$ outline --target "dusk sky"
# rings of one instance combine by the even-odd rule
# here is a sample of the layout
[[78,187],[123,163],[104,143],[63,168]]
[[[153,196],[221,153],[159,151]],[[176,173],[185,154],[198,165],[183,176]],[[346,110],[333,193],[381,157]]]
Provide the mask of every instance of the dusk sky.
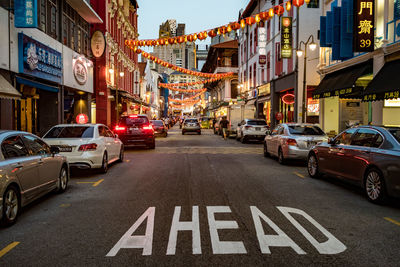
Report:
[[[176,19],[178,23],[186,23],[186,34],[193,33],[212,28],[226,24],[237,20],[240,8],[245,8],[249,1],[250,0],[204,0],[200,1],[196,0],[188,0],[184,1],[180,0],[138,0],[139,7],[138,11],[139,17],[138,19],[139,39],[153,39],[158,38],[159,25],[166,21],[168,19]],[[205,42],[209,42],[208,38]]]

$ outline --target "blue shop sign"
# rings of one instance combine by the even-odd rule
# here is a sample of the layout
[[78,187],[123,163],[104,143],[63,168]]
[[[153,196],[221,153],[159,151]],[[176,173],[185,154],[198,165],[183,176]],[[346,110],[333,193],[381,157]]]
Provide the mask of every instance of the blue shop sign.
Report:
[[37,6],[37,0],[15,0],[14,5],[14,11],[15,17],[14,24],[16,28],[36,28],[38,27]]
[[62,73],[62,54],[55,50],[21,33],[18,34],[19,50],[19,73],[23,73],[29,75],[58,83],[61,83]]

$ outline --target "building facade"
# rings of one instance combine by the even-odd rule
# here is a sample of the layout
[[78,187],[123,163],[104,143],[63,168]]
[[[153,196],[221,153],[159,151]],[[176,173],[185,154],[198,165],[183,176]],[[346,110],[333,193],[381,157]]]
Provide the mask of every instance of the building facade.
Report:
[[92,112],[90,108],[93,90],[93,64],[91,60],[90,43],[90,24],[102,23],[101,19],[86,1],[75,1],[71,2],[54,0],[32,0],[28,1],[9,1],[14,6],[1,5],[0,10],[0,32],[4,33],[0,41],[0,46],[3,51],[0,55],[0,76],[1,88],[8,88],[8,93],[0,89],[0,129],[13,129],[31,132],[42,136],[51,127],[59,123],[69,123],[76,122],[78,114],[85,114],[90,120]]
[[[303,112],[307,104],[303,99],[311,99],[311,93],[319,81],[319,76],[315,71],[318,64],[318,48],[314,51],[307,50],[308,56],[306,61],[307,67],[310,71],[306,72],[305,79],[303,71],[304,57],[296,57],[297,42],[306,42],[310,35],[317,42],[319,23],[318,17],[321,12],[321,8],[318,1],[310,1],[310,3],[300,7],[298,15],[295,7],[285,12],[280,16],[276,15],[266,21],[245,26],[239,33],[239,68],[240,98],[246,101],[246,106],[255,106],[255,118],[265,118],[271,126],[281,122],[303,121],[318,122],[317,114]],[[284,5],[284,1],[278,0],[267,1],[263,0],[251,0],[244,10],[240,11],[239,20],[270,9],[277,5]],[[290,17],[292,26],[292,39],[291,56],[282,54],[283,41],[281,37],[281,26],[283,17]],[[264,52],[260,56],[260,47]],[[304,45],[297,48],[304,50]],[[303,85],[306,80],[306,86]]]
[[[354,0],[344,0],[340,1],[326,1],[320,21],[321,35],[320,43],[321,47],[319,70],[321,81],[314,94],[314,98],[321,102],[320,120],[324,130],[329,133],[336,134],[354,124],[395,125],[400,126],[400,110],[399,79],[396,73],[400,66],[400,6],[398,0],[378,1],[373,1],[370,10],[354,10]],[[375,14],[373,24],[371,47],[370,52],[352,52],[358,50],[353,40],[361,30],[359,25],[354,25],[349,16],[355,14],[361,14],[365,11]]]
[[92,106],[96,113],[96,122],[105,124],[111,126],[115,125],[117,118],[123,114],[129,114],[137,110],[137,106],[141,105],[140,94],[140,73],[137,54],[125,45],[125,40],[130,39],[137,40],[138,36],[137,12],[139,7],[136,1],[132,0],[125,0],[121,1],[113,0],[101,0],[97,1],[92,1],[92,6],[104,22],[103,24],[98,24],[92,27],[92,34],[99,32],[104,37],[105,43],[104,51],[94,58],[95,70],[95,79],[94,83],[95,91],[95,102]]

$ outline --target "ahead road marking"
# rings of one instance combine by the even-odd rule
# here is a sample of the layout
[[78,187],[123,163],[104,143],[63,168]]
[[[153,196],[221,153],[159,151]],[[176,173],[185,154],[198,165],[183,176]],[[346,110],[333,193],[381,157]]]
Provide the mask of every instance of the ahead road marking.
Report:
[[384,219],[390,222],[399,226],[400,226],[400,222],[399,222],[388,217],[384,217]]
[[[320,254],[339,254],[348,248],[334,236],[325,228],[303,210],[287,207],[276,207],[281,213],[310,243]],[[152,251],[155,215],[156,207],[149,207],[118,241],[106,255],[108,257],[114,257],[122,249],[127,249],[131,248],[142,249],[142,255],[151,255]],[[250,206],[250,210],[254,224],[261,253],[266,254],[272,254],[270,247],[290,247],[298,254],[307,254],[277,225],[265,214],[255,206]],[[213,254],[248,254],[243,241],[229,241],[220,239],[221,230],[228,229],[239,229],[238,223],[233,220],[217,220],[215,214],[218,213],[231,213],[230,206],[207,206],[207,215],[212,250]],[[166,255],[175,255],[179,231],[190,231],[192,234],[192,254],[202,254],[200,233],[199,212],[199,206],[192,206],[192,221],[180,221],[181,207],[176,205],[172,221]],[[320,242],[303,226],[304,220],[310,224],[325,236],[325,241]],[[274,230],[275,234],[266,234],[263,226],[262,221],[267,224]],[[134,234],[141,224],[145,224],[145,235]],[[302,221],[297,221],[300,216]]]
[[21,242],[14,242],[10,244],[6,247],[0,251],[0,258],[10,251],[11,250]]
[[104,179],[100,179],[99,181],[95,182],[76,182],[79,184],[93,184],[93,187],[95,187],[99,185],[100,183],[104,181]]
[[293,172],[294,174],[301,178],[305,178],[305,176],[297,172]]

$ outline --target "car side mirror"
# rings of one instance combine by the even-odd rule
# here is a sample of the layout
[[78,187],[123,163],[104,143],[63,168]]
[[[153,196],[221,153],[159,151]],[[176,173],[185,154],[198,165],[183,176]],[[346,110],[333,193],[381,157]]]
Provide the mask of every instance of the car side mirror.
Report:
[[54,154],[59,154],[60,152],[60,151],[59,147],[55,146],[51,146],[50,149],[51,154],[56,155]]

